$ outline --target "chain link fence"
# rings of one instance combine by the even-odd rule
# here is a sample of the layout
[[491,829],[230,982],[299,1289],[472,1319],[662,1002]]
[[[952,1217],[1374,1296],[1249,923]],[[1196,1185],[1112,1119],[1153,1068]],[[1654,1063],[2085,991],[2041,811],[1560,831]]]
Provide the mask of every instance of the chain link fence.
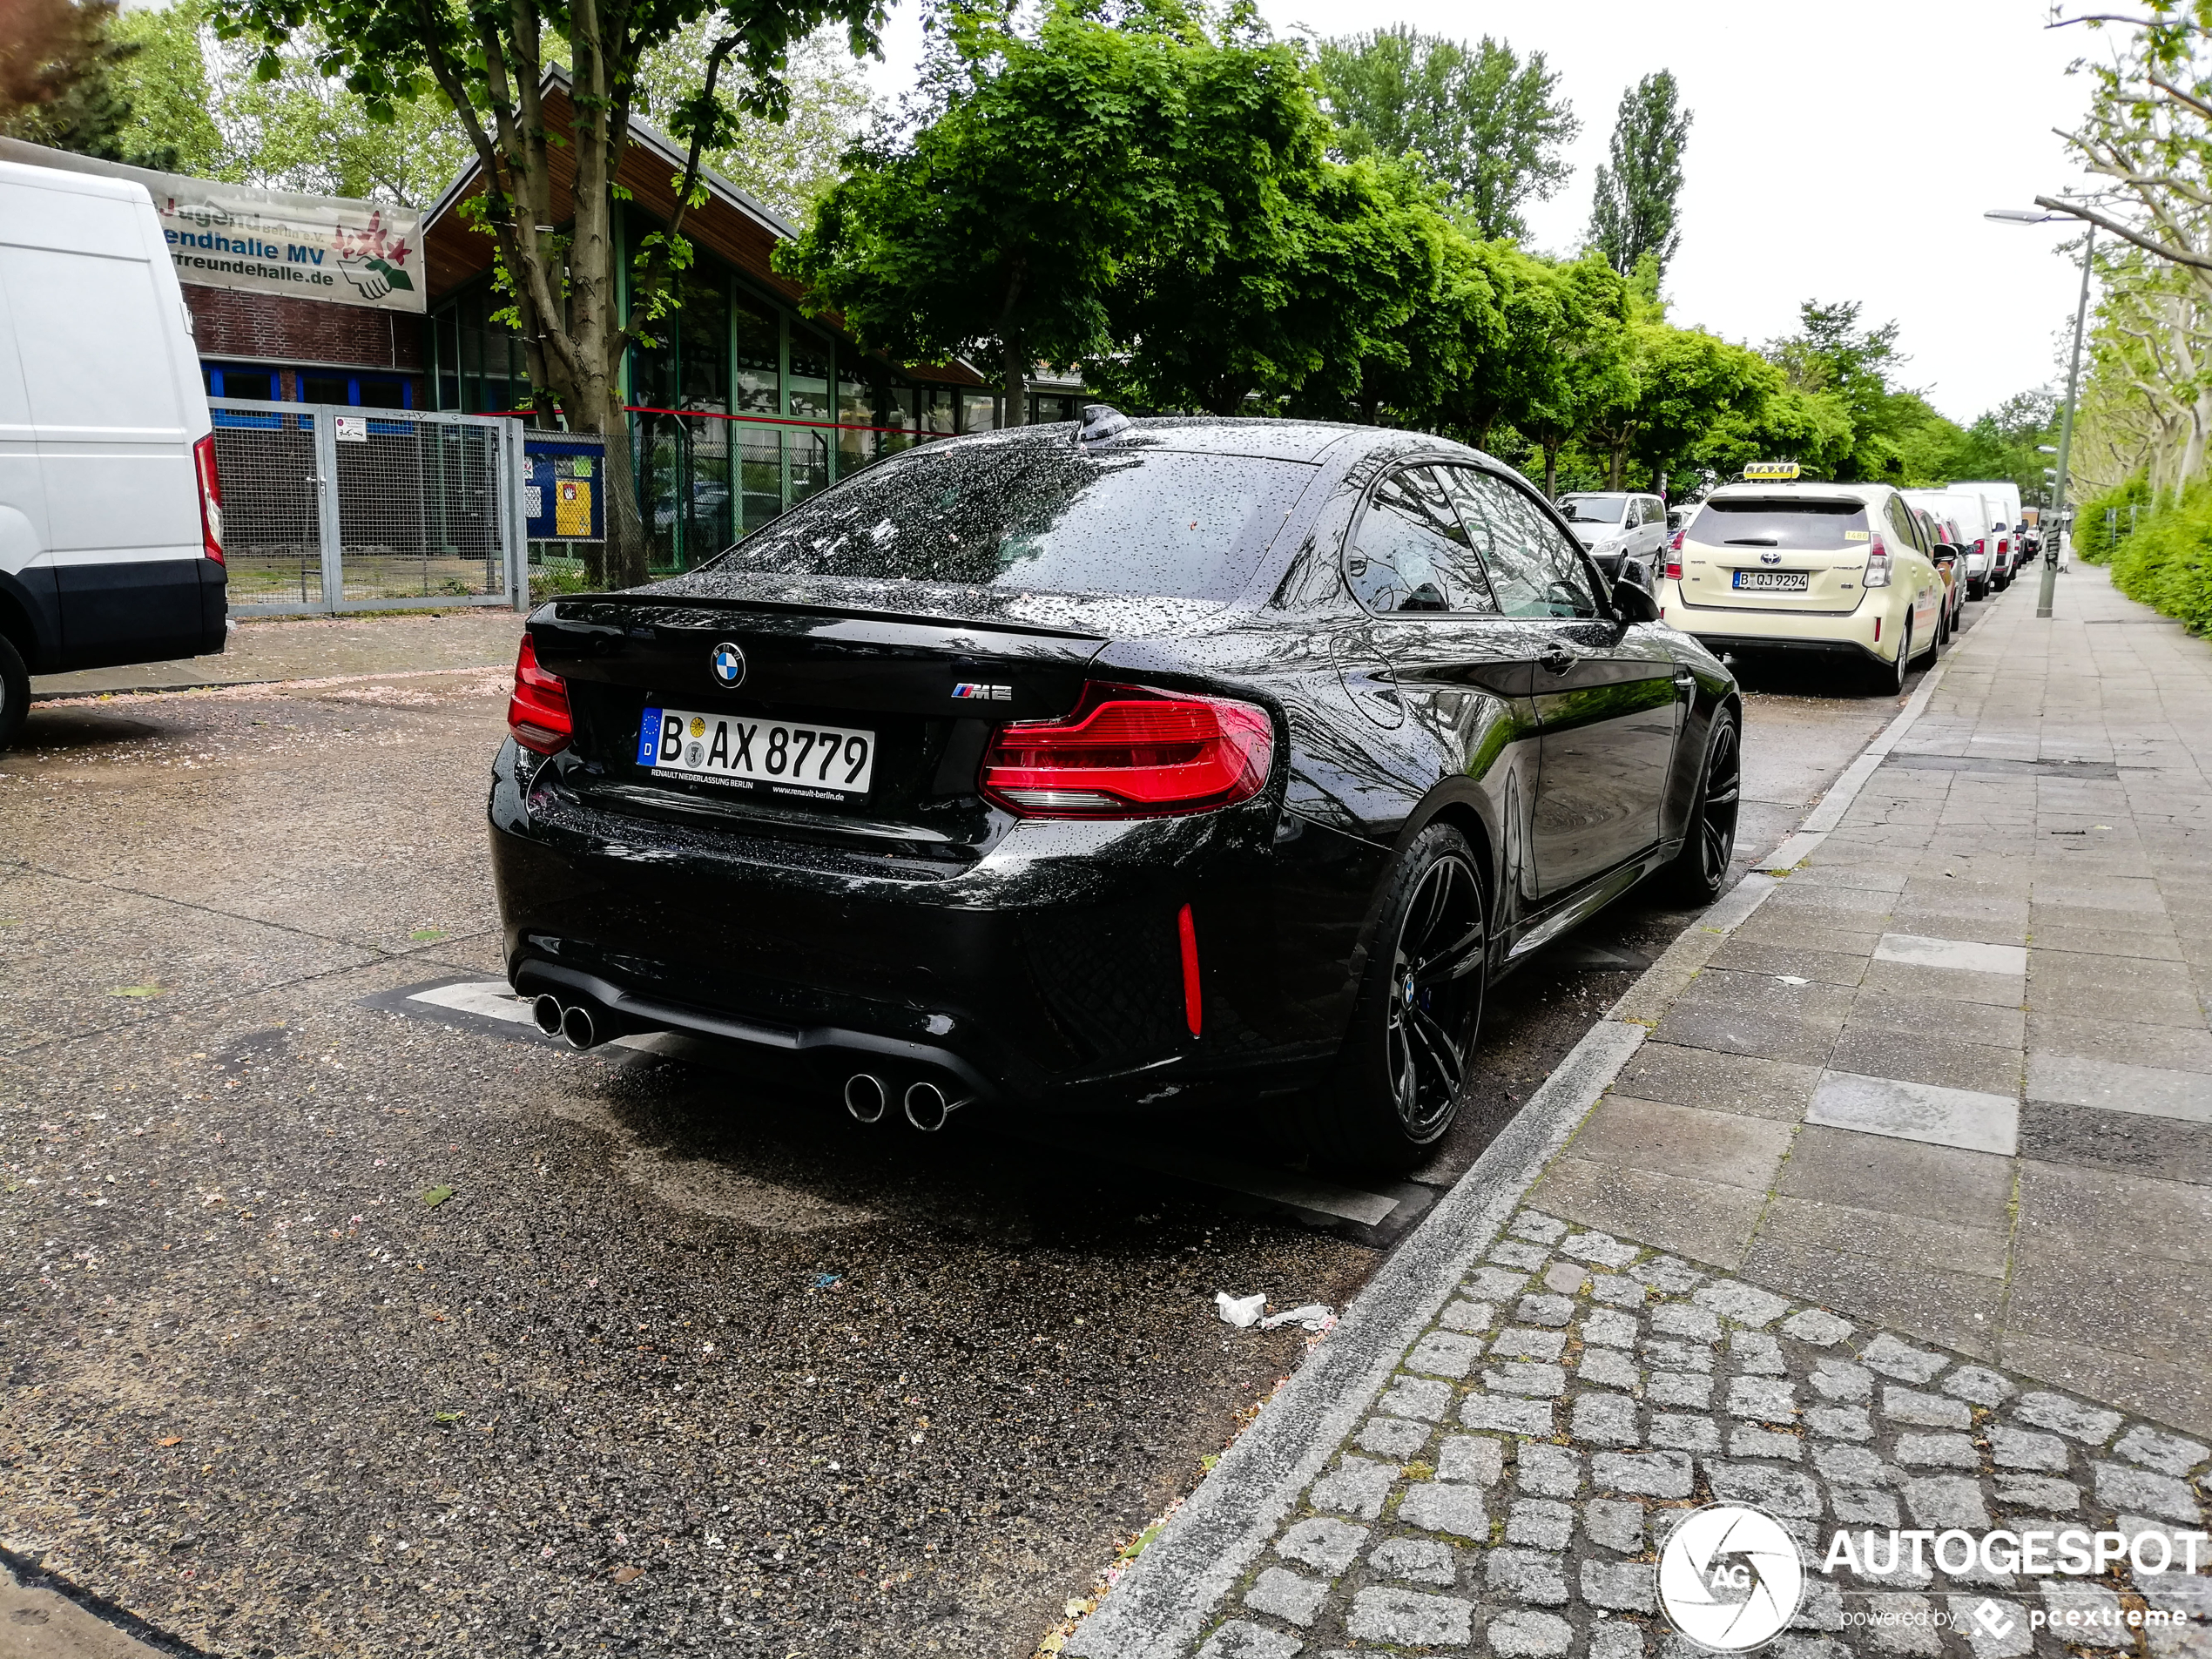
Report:
[[528,603],[521,499],[522,426],[503,417],[211,398],[219,470],[223,489],[229,607],[234,616]]

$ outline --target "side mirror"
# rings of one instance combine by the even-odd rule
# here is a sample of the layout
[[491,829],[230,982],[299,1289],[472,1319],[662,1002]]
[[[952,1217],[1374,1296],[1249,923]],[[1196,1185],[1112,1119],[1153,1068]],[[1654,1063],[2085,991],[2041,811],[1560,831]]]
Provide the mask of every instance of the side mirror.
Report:
[[1940,542],[1933,544],[1932,558],[1939,563],[1949,561],[1955,562],[1961,555],[1961,550],[1953,543]]
[[1611,594],[1613,607],[1616,615],[1623,624],[1630,625],[1660,620],[1658,602],[1647,589],[1635,582],[1623,581],[1614,584]]

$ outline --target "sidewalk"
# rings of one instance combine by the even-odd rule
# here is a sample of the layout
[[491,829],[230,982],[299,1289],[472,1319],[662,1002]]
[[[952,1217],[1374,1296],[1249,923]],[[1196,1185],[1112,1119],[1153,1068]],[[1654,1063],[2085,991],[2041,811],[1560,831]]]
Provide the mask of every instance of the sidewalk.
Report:
[[511,668],[523,617],[512,610],[486,606],[432,613],[246,620],[230,631],[225,651],[213,656],[32,678],[33,701],[92,695],[172,691],[351,675],[440,671],[488,666]]
[[[1959,646],[1919,717],[1871,766],[1847,810],[1816,813],[1784,880],[1750,879],[1678,942],[1585,1042],[1588,1077],[1556,1076],[1413,1238],[1067,1647],[1076,1656],[1338,1656],[1357,1645],[1609,1659],[1691,1652],[1657,1612],[1655,1550],[1681,1512],[1716,1499],[1760,1504],[1811,1545],[1838,1527],[2091,1526],[2140,1535],[2202,1527],[2212,1439],[2212,648],[2114,592],[2103,571],[2078,565],[2061,580],[2055,622],[2035,622],[2032,585],[2013,590]],[[1862,1651],[2000,1659],[2084,1645],[2182,1659],[2212,1654],[2212,1576],[2121,1568],[2094,1579],[1929,1571],[1809,1573],[1805,1605],[1774,1651],[1798,1659]],[[2031,1629],[2029,1610],[2187,1611],[2195,1622],[2142,1630]]]

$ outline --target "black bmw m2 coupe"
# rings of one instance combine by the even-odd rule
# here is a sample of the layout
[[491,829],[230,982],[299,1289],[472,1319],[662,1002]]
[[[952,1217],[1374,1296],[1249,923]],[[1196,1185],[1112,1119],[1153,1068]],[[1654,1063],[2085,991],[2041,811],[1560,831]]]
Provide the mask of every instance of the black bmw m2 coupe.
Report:
[[1649,876],[1694,905],[1719,893],[1738,811],[1741,711],[1731,675],[1630,585],[1609,589],[1548,503],[1515,472],[1474,449],[1394,429],[1251,419],[1130,419],[1096,405],[1083,421],[950,439],[897,454],[807,500],[696,571],[631,591],[557,599],[529,618],[489,809],[509,975],[546,1028],[583,1045],[659,1028],[802,1052],[864,1121],[895,1109],[925,1129],[968,1099],[1039,1112],[1168,1109],[1279,1096],[1336,1162],[1405,1166],[1449,1129],[1465,1093],[1487,986],[1533,951]]

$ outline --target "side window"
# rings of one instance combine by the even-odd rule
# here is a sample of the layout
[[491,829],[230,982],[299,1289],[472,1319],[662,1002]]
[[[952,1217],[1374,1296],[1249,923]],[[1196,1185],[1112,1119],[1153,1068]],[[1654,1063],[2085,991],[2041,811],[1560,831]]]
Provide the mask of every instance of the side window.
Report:
[[1925,552],[1910,512],[1899,496],[1892,495],[1886,500],[1887,516],[1892,527],[1908,548]]
[[1449,469],[1454,496],[1503,614],[1515,617],[1595,618],[1602,613],[1580,553],[1529,497],[1503,479],[1470,469]]
[[1379,613],[1490,612],[1496,609],[1476,563],[1469,556],[1467,535],[1434,469],[1416,466],[1393,474],[1379,487],[1360,523],[1356,542],[1346,556],[1345,570],[1355,594],[1366,608]]

